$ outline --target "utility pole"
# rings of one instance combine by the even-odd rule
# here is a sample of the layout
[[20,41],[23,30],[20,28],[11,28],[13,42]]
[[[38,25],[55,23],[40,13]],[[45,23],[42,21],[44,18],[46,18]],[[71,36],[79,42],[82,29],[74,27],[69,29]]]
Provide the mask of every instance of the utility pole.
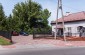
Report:
[[64,22],[64,18],[62,5],[62,0],[58,0],[57,13],[56,19],[56,23],[55,36],[55,40],[57,37],[56,38],[58,30],[57,28],[58,22],[58,17],[59,13],[58,15],[59,11],[60,8],[61,11],[62,19],[63,31],[64,41],[66,42],[65,29]]

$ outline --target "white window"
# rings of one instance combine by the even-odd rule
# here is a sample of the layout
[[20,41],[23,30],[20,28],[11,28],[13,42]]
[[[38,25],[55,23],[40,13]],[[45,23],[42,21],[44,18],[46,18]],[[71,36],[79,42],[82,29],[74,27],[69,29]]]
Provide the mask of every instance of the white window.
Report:
[[70,31],[71,33],[71,27],[67,27],[69,33]]

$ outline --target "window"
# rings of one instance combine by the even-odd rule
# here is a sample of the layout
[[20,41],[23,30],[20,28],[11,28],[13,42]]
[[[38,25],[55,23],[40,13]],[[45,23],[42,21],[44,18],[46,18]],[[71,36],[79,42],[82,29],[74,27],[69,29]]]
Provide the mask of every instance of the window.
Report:
[[77,28],[77,32],[81,32],[79,31],[84,27],[82,26],[78,26]]
[[71,27],[68,27],[68,32],[71,32]]

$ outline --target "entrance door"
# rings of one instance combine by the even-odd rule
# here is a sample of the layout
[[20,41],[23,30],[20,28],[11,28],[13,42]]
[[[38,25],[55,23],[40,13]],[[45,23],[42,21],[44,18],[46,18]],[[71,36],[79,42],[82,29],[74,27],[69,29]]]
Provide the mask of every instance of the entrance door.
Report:
[[63,28],[59,28],[58,31],[58,36],[63,36]]
[[84,35],[84,30],[85,30],[83,26],[79,26],[78,29],[79,35],[80,37]]

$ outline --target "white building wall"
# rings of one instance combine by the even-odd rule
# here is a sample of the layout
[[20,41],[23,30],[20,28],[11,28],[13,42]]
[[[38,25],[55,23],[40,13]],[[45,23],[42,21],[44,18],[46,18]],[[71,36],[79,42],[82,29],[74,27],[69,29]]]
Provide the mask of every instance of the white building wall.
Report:
[[[79,36],[77,29],[78,26],[82,26],[85,27],[85,21],[80,21],[76,22],[73,22],[65,23],[65,28],[68,29],[66,28],[71,27],[72,36]],[[68,32],[68,30],[65,31]]]
[[52,25],[52,31],[55,32],[55,30],[56,26],[54,25]]
[[[85,27],[85,21],[78,21],[74,22],[71,22],[65,23],[65,33],[68,32],[68,27],[71,27],[71,32],[75,34],[72,34],[72,36],[79,36],[77,29],[78,26],[82,26]],[[57,26],[53,25],[52,26],[52,31],[55,32],[55,27]]]

